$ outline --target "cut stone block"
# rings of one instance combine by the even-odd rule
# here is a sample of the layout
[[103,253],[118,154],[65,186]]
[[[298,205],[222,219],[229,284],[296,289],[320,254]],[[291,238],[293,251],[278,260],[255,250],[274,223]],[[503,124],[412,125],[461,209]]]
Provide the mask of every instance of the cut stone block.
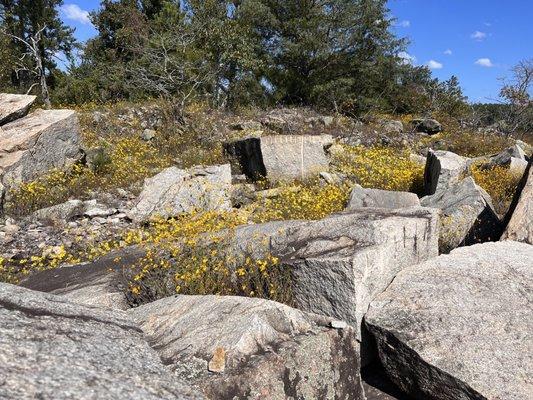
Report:
[[413,193],[405,192],[391,191],[375,189],[369,189],[356,186],[352,190],[348,204],[347,209],[352,209],[370,207],[392,209],[420,206],[420,201],[417,195]]
[[434,195],[437,191],[445,189],[449,186],[459,181],[462,175],[467,171],[468,159],[451,152],[445,151],[435,151],[429,150],[427,155],[424,178],[425,195]]
[[427,196],[421,199],[422,206],[439,209],[441,213],[440,238],[440,252],[448,252],[457,247],[488,241],[495,241],[501,236],[502,225],[498,216],[494,210],[490,196],[480,187],[475,182],[471,176],[458,183],[453,184],[431,196]]
[[225,146],[227,152],[236,158],[243,173],[251,180],[258,180],[266,178],[273,181],[301,179],[317,176],[321,172],[329,169],[329,160],[326,150],[333,142],[331,135],[274,135],[255,138],[249,138],[230,143]]

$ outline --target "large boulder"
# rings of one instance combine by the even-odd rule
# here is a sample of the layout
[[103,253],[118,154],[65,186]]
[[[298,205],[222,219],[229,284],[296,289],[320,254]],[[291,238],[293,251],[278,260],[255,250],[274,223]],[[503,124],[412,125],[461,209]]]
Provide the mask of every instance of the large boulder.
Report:
[[[323,220],[311,222],[303,225],[289,226],[285,232],[279,233],[270,239],[271,253],[280,257],[284,265],[292,270],[291,289],[294,305],[300,309],[346,321],[356,329],[357,338],[362,341],[361,323],[371,301],[384,290],[402,269],[438,255],[438,217],[435,211],[418,207],[394,210],[367,208],[334,215]],[[367,349],[363,347],[362,351],[365,358]]]
[[533,175],[532,160],[530,160],[522,179],[519,184],[511,205],[509,210],[504,220],[505,225],[505,229],[501,240],[513,240],[533,244]]
[[331,135],[274,135],[268,136],[248,138],[229,143],[225,145],[226,152],[237,160],[243,173],[251,180],[259,180],[267,178],[272,181],[283,180],[304,179],[314,176],[329,168],[329,160],[326,150],[333,142]]
[[168,372],[155,351],[151,349],[137,326],[125,313],[75,304],[62,297],[36,292],[12,285],[0,283],[0,398],[5,400],[38,399],[90,399],[185,400],[203,398]]
[[442,126],[437,120],[429,118],[423,118],[419,119],[414,119],[410,122],[415,132],[426,133],[432,135],[442,132]]
[[530,399],[533,392],[533,307],[533,246],[509,241],[481,244],[454,250],[450,255],[445,255],[401,271],[388,289],[373,302],[365,318],[366,324],[376,340],[380,358],[390,378],[406,392],[418,399],[439,400],[463,399],[518,400]]
[[4,93],[0,93],[0,126],[10,122],[23,117],[27,114],[30,108],[36,100],[36,96],[30,95],[10,94]]
[[429,150],[427,155],[424,176],[424,186],[426,195],[433,195],[438,191],[444,189],[460,180],[463,174],[467,172],[468,163],[468,159],[451,152],[438,150],[437,151]]
[[179,169],[175,167],[168,168],[151,178],[145,180],[144,187],[134,207],[131,211],[130,216],[134,221],[141,222],[157,216],[166,217],[173,216],[198,210],[208,211],[217,210],[229,210],[231,206],[231,173],[230,164],[205,167],[196,167],[186,170]]
[[29,289],[60,295],[73,302],[84,304],[121,310],[127,310],[129,306],[126,295],[127,285],[125,270],[135,264],[145,253],[142,249],[132,247],[112,252],[90,263],[47,270],[33,274],[22,281],[20,285]]
[[440,236],[439,245],[441,252],[448,252],[457,247],[488,241],[498,240],[502,231],[502,226],[500,220],[493,207],[491,199],[487,192],[477,185],[471,176],[457,183],[452,184],[448,188],[421,199],[421,204],[426,207],[439,209],[441,213]]
[[346,209],[352,209],[370,207],[391,209],[420,206],[420,201],[417,195],[413,193],[364,188],[360,186],[356,186],[352,190],[348,204]]
[[37,110],[36,112],[3,126],[3,131],[0,136],[0,174],[3,184],[8,187],[14,184],[31,180],[53,168],[60,168],[79,159],[79,127],[76,112],[69,110]]
[[299,399],[364,399],[360,380],[358,348],[351,328],[333,329],[331,320],[308,314],[281,304],[266,300],[239,297],[201,296],[178,296],[163,299],[134,309],[130,313],[146,334],[148,340],[165,362],[173,367],[177,376],[202,390],[207,398],[221,400],[234,398],[283,400],[288,398]]

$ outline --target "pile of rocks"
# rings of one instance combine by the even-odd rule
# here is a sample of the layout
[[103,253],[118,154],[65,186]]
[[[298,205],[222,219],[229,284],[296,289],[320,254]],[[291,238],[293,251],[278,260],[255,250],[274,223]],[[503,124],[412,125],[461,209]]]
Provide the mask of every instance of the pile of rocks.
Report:
[[[519,146],[482,160],[468,159],[449,152],[429,151],[425,161],[425,195],[421,200],[415,194],[354,187],[346,210],[317,221],[282,221],[245,225],[220,233],[226,240],[226,250],[237,257],[274,255],[290,276],[291,306],[267,300],[227,296],[172,296],[133,308],[127,297],[130,267],[146,255],[145,247],[125,247],[89,263],[43,271],[27,277],[19,286],[0,283],[0,399],[36,398],[163,399],[341,399],[346,400],[443,399],[525,399],[532,393],[533,271],[533,181],[531,163]],[[242,191],[255,180],[299,180],[320,173],[323,180],[334,182],[343,178],[327,172],[332,135],[265,135],[227,143],[226,150],[240,165],[221,165],[183,169],[171,167],[146,180],[139,197],[123,191],[89,200],[74,200],[39,210],[20,222],[7,218],[1,227],[2,253],[12,257],[28,257],[48,247],[71,245],[93,234],[105,241],[157,216],[170,217],[186,212],[231,210]],[[24,118],[34,99],[26,97],[0,97],[8,106],[1,106],[0,152],[2,177],[12,182],[28,180],[47,169],[67,164],[77,153],[77,126],[72,112],[36,112]],[[508,214],[502,221],[495,212],[489,195],[467,175],[472,162],[520,167],[524,174]],[[285,113],[266,115],[260,126],[288,134]],[[382,391],[363,382],[361,370],[378,371],[377,381],[390,380],[392,389]],[[432,135],[441,129],[431,121],[417,121],[413,128]],[[333,121],[318,118],[305,122],[312,126],[330,126]],[[391,132],[404,130],[398,123],[383,126]],[[273,194],[253,192],[254,197]],[[237,178],[235,168],[245,175]]]

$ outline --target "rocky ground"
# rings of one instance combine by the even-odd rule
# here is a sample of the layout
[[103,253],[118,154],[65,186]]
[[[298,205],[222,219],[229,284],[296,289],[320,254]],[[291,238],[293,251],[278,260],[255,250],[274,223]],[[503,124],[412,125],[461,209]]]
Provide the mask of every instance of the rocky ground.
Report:
[[[0,180],[4,210],[0,226],[0,278],[9,283],[0,283],[0,398],[101,399],[383,399],[527,399],[533,391],[532,307],[533,237],[533,183],[530,146],[522,141],[504,142],[499,152],[457,155],[441,124],[431,119],[358,121],[318,114],[308,110],[273,110],[251,118],[215,115],[202,121],[203,137],[189,146],[211,164],[195,165],[188,151],[171,158],[178,147],[161,148],[167,115],[145,105],[119,114],[121,135],[136,135],[135,145],[157,150],[157,161],[142,171],[144,183],[122,179],[114,186],[97,175],[109,148],[86,145],[97,130],[100,139],[112,143],[108,111],[82,111],[80,115],[69,111],[31,111],[32,96],[0,95]],[[359,149],[377,145],[387,148],[409,148],[411,153],[394,163],[420,171],[421,183],[416,193],[370,186],[363,173],[372,165],[340,169],[336,163]],[[65,180],[49,180],[50,201],[46,207],[36,207],[40,185],[30,183],[52,169],[87,168],[97,182],[74,195],[56,196]],[[499,171],[503,177],[521,177],[504,208],[495,205],[491,195],[479,185],[486,171]],[[137,159],[132,153],[122,168],[137,171],[145,152]],[[186,123],[171,116],[174,125],[186,138]],[[27,202],[16,190],[22,184],[33,203]],[[301,208],[325,208],[331,212],[307,213]],[[307,218],[287,219],[279,215],[302,215]],[[220,149],[205,155],[214,143]],[[70,181],[86,175],[69,175]]]

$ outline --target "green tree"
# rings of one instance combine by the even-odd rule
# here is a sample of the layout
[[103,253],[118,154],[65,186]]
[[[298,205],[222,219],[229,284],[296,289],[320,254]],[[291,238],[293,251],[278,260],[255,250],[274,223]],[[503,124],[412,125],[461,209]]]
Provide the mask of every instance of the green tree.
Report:
[[49,103],[47,86],[53,84],[57,68],[56,58],[58,54],[64,54],[67,58],[71,57],[76,45],[76,41],[73,35],[73,29],[65,26],[59,17],[58,9],[63,4],[63,0],[0,0],[0,19],[3,29],[3,35],[9,37],[9,45],[11,54],[19,60],[11,68],[11,75],[12,85],[19,90],[31,90],[36,84],[40,85],[44,103]]

